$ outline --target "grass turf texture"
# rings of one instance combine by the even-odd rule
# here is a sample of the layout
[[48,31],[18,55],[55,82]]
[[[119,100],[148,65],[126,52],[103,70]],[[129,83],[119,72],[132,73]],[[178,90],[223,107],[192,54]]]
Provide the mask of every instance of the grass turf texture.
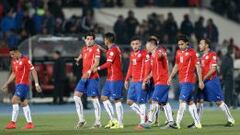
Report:
[[[240,135],[240,123],[239,125],[240,117],[240,111],[235,109],[232,113],[235,119],[236,123],[233,127],[223,127],[226,122],[223,112],[214,110],[205,110],[204,112],[202,121],[203,127],[202,129],[188,129],[185,127],[193,122],[188,111],[186,110],[181,126],[181,129],[178,130],[174,129],[161,129],[158,127],[154,127],[150,129],[136,130],[135,127],[138,122],[139,122],[138,118],[135,113],[129,112],[124,114],[124,129],[106,129],[102,128],[98,129],[88,129],[93,125],[94,121],[94,114],[92,113],[85,114],[85,116],[87,123],[83,129],[76,130],[74,127],[77,121],[77,117],[75,113],[71,114],[65,114],[57,115],[59,114],[53,115],[54,114],[48,115],[33,115],[34,123],[36,127],[30,130],[26,130],[22,129],[25,123],[25,119],[20,112],[20,117],[17,124],[17,129],[13,129],[9,130],[4,129],[5,126],[10,119],[10,116],[0,116],[0,135],[68,135],[75,134],[86,135],[84,134],[91,135],[121,135],[166,135]],[[106,124],[108,120],[106,113],[102,113],[102,125]],[[165,120],[162,111],[160,115],[161,125]],[[174,119],[176,116],[174,114]]]

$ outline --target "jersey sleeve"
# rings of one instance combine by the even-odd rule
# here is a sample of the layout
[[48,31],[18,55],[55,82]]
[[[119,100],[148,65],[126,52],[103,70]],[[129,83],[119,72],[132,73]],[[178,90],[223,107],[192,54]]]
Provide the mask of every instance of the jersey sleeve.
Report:
[[212,53],[210,64],[210,65],[215,67],[216,65],[217,67],[217,57],[216,53]]
[[26,57],[25,62],[25,63],[27,66],[29,70],[33,70],[34,69],[34,65],[33,67],[32,63],[28,57]]
[[110,52],[107,54],[107,62],[111,62],[111,64],[114,60],[116,56],[116,51],[114,51],[113,49],[108,51]]
[[196,52],[193,50],[191,54],[193,55],[191,55],[194,65],[195,65],[200,63]]
[[95,58],[100,58],[100,51],[99,47],[96,47],[95,54]]
[[129,57],[129,64],[128,71],[126,77],[126,79],[124,80],[129,81],[130,78],[132,73],[132,63],[131,54]]

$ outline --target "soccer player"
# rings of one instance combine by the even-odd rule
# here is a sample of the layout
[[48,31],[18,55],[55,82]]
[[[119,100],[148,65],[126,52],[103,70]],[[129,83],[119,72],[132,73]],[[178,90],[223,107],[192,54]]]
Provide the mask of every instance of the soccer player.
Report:
[[204,86],[201,75],[201,71],[197,55],[194,49],[189,46],[189,42],[186,36],[182,35],[184,36],[179,36],[177,41],[179,49],[177,50],[175,60],[175,64],[169,77],[168,84],[170,84],[173,78],[178,71],[180,87],[180,95],[179,99],[180,101],[179,108],[177,113],[176,124],[174,124],[174,128],[180,129],[180,124],[185,110],[188,103],[189,109],[189,111],[191,115],[194,120],[195,126],[197,128],[202,128],[199,117],[197,113],[197,109],[195,104],[193,101],[193,99],[194,85],[196,81],[195,72],[197,69],[197,73],[199,82],[199,89],[203,89]]
[[[220,81],[218,77],[217,76],[217,57],[216,52],[212,51],[210,48],[210,40],[206,39],[202,39],[201,41],[200,39],[199,48],[200,50],[203,54],[201,58],[201,62],[202,76],[205,86],[204,88],[198,96],[199,98],[198,103],[199,105],[197,106],[199,111],[198,112],[200,119],[202,114],[203,108],[203,102],[204,100],[210,102],[215,102],[218,107],[224,112],[227,119],[227,124],[224,126],[230,127],[234,125],[235,121],[230,112],[228,107],[225,103],[224,101],[223,94],[221,87]],[[192,127],[192,125],[188,126],[191,127]]]
[[2,90],[7,91],[7,88],[10,83],[15,79],[16,87],[15,93],[13,97],[12,98],[12,108],[13,106],[12,115],[12,120],[7,124],[6,129],[15,129],[16,127],[16,122],[18,117],[19,111],[19,104],[22,106],[25,118],[26,118],[27,123],[25,126],[26,129],[29,129],[34,128],[34,123],[33,125],[32,120],[30,108],[28,104],[27,95],[29,91],[30,77],[30,72],[33,76],[33,78],[35,82],[35,86],[38,93],[42,91],[38,81],[38,77],[37,73],[28,57],[21,54],[19,50],[16,48],[11,48],[10,51],[10,55],[12,59],[11,63],[12,67],[12,72],[10,76],[7,81],[6,81],[2,87]]
[[[104,86],[102,94],[101,99],[106,110],[110,118],[110,120],[106,126],[104,127],[107,128],[114,129],[123,128],[123,109],[121,101],[122,96],[123,82],[122,66],[121,57],[121,51],[119,47],[115,44],[114,43],[115,37],[113,33],[106,33],[104,36],[104,42],[107,47],[108,47],[108,51],[106,53],[107,60],[104,64],[96,68],[95,69],[94,71],[106,69],[107,67],[107,79]],[[117,117],[117,121],[114,117],[114,112],[113,107],[109,99],[114,99]]]
[[167,119],[168,123],[164,128],[171,127],[174,123],[171,106],[168,102],[168,98],[169,86],[167,82],[168,80],[168,61],[167,56],[166,49],[162,47],[158,47],[157,39],[151,38],[147,41],[146,46],[146,48],[151,54],[150,60],[151,64],[150,69],[151,70],[147,69],[146,70],[145,78],[143,82],[143,87],[144,89],[145,85],[151,75],[153,77],[154,85],[154,91],[152,97],[152,106],[148,120],[148,124],[151,125],[154,120],[154,118],[159,110],[159,105],[163,108],[165,115]]
[[83,94],[87,94],[88,97],[90,97],[94,107],[95,117],[95,122],[92,128],[100,128],[101,126],[100,118],[101,116],[101,109],[99,101],[99,92],[98,88],[99,84],[99,76],[97,72],[92,72],[93,69],[99,65],[100,57],[100,51],[99,46],[95,44],[94,39],[95,41],[95,34],[91,32],[87,34],[86,34],[84,38],[85,38],[85,45],[82,49],[80,54],[78,58],[75,58],[76,62],[79,62],[80,59],[82,59],[83,64],[82,72],[82,76],[77,85],[75,89],[74,95],[73,100],[74,98],[77,114],[79,118],[79,122],[77,124],[76,128],[80,128],[84,126],[86,123],[83,113],[83,107],[82,103],[81,98]]
[[[124,87],[128,90],[127,99],[127,103],[131,108],[133,110],[139,115],[140,119],[140,124],[138,124],[137,128],[143,128],[143,124],[145,123],[146,111],[146,106],[148,95],[147,96],[148,92],[149,91],[142,89],[142,82],[144,78],[144,74],[146,57],[148,54],[146,50],[141,49],[141,41],[139,37],[133,37],[131,40],[131,46],[133,51],[132,51],[130,55],[129,66],[124,85],[126,86]],[[129,86],[129,81],[131,78],[130,84]]]

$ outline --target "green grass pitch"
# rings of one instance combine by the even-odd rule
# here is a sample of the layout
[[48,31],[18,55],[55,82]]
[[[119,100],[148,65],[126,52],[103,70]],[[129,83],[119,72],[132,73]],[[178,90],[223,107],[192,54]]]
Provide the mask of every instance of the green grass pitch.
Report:
[[[75,130],[74,126],[77,121],[77,117],[75,113],[69,114],[60,114],[52,115],[54,114],[48,115],[45,114],[41,115],[33,115],[34,125],[35,123],[36,128],[29,130],[25,130],[21,128],[25,125],[25,120],[21,112],[19,117],[17,125],[17,129],[8,130],[4,129],[6,123],[10,120],[10,116],[0,116],[0,135],[70,135],[74,134],[83,135],[240,135],[240,111],[235,109],[232,113],[236,121],[235,127],[223,127],[226,122],[223,112],[214,110],[205,110],[202,121],[203,127],[202,129],[187,129],[186,126],[192,122],[189,112],[186,110],[184,117],[182,122],[181,129],[178,130],[174,129],[161,129],[157,127],[154,127],[150,129],[138,130],[135,129],[136,124],[139,122],[138,118],[135,113],[131,112],[124,113],[124,129],[117,129],[113,130],[101,128],[99,129],[89,129],[92,125],[94,121],[94,113],[85,114],[86,120],[87,120],[87,124],[83,129]],[[106,124],[107,120],[107,116],[105,112],[102,115],[102,124]],[[162,111],[160,115],[160,120],[163,125],[164,122],[164,114]]]

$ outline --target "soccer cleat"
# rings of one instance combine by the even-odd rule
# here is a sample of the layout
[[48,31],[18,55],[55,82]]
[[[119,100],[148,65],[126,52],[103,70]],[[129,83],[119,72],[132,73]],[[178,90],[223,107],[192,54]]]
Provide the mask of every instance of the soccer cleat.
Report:
[[162,129],[173,128],[174,122],[168,122],[162,127],[160,128]]
[[136,130],[140,130],[144,129],[144,125],[142,124],[138,124],[135,128]]
[[85,126],[87,122],[85,121],[81,122],[78,122],[75,128],[77,129],[81,128]]
[[233,127],[235,123],[233,120],[232,122],[230,121],[229,120],[225,126],[226,127]]
[[159,126],[159,122],[157,120],[153,123],[152,124],[153,127],[158,127]]
[[107,125],[106,124],[104,128],[110,128],[115,125],[118,124],[118,121],[114,119],[115,120],[110,120]]
[[101,123],[96,124],[96,123],[89,129],[94,129],[101,128],[102,127]]
[[10,121],[6,126],[5,128],[8,129],[16,129],[16,122]]
[[181,129],[180,124],[175,123],[171,125],[170,126],[170,127],[176,129],[180,129],[180,127]]
[[152,124],[153,123],[149,121],[145,123],[144,122],[143,127],[147,129],[151,128]]
[[193,123],[187,126],[187,128],[194,128],[195,127],[195,123],[193,121]]
[[119,124],[120,123],[116,123],[111,127],[109,128],[112,129],[120,129],[124,128],[124,126]]
[[202,127],[202,125],[200,124],[195,124],[195,126],[197,129],[201,129]]
[[27,123],[24,127],[24,129],[31,129],[35,127],[33,123],[31,122]]

